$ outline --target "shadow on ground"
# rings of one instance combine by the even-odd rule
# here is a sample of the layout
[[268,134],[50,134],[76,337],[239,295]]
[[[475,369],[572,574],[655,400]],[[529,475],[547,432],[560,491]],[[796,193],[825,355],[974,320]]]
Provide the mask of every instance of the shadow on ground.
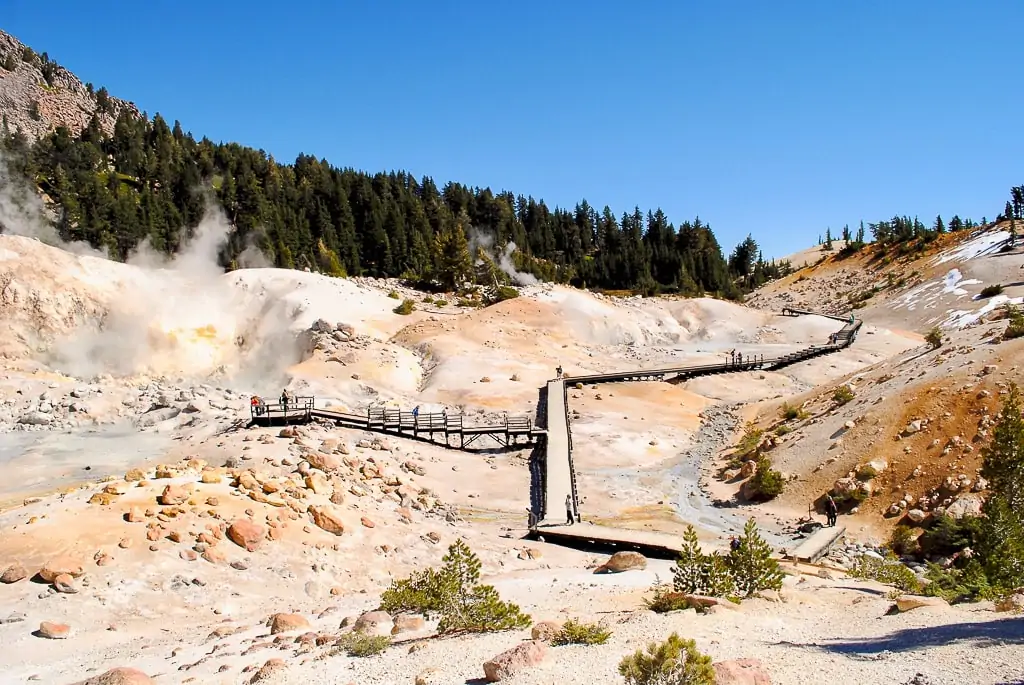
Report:
[[831,642],[815,645],[821,650],[844,654],[875,654],[883,652],[902,652],[941,646],[959,642],[969,642],[980,648],[1001,644],[1024,644],[1024,617],[1013,617],[989,622],[970,622],[919,628],[910,628],[899,630],[882,637]]

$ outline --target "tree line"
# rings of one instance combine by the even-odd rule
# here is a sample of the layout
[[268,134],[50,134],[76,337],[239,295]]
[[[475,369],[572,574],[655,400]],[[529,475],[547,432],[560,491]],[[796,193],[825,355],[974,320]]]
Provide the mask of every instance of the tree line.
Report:
[[118,118],[111,134],[106,134],[95,116],[77,137],[62,127],[33,143],[19,132],[2,131],[2,144],[13,172],[37,185],[53,202],[58,214],[56,229],[64,239],[85,241],[121,260],[143,240],[167,254],[177,250],[200,220],[209,201],[218,204],[235,227],[220,257],[226,269],[244,264],[243,252],[254,246],[278,268],[305,268],[330,274],[405,278],[453,287],[482,260],[470,253],[484,235],[487,243],[502,247],[514,242],[512,257],[516,269],[546,280],[599,289],[713,295],[732,298],[788,272],[789,265],[763,260],[755,241],[749,236],[726,258],[709,224],[697,218],[674,225],[661,209],[615,213],[606,205],[600,210],[583,199],[572,209],[552,207],[532,197],[450,182],[439,188],[430,177],[417,178],[404,171],[374,174],[332,166],[325,160],[301,153],[292,164],[280,163],[262,150],[196,138],[160,116],[138,117],[125,112]]

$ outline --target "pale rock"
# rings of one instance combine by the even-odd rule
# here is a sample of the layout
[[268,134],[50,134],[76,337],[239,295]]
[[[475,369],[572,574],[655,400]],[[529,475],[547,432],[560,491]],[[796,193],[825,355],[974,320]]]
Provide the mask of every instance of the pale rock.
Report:
[[497,655],[483,664],[486,682],[497,682],[510,679],[518,673],[543,662],[547,652],[547,647],[543,642],[532,640],[518,645]]
[[360,615],[353,627],[353,631],[369,636],[390,636],[395,627],[395,622],[387,612],[381,611],[372,611]]

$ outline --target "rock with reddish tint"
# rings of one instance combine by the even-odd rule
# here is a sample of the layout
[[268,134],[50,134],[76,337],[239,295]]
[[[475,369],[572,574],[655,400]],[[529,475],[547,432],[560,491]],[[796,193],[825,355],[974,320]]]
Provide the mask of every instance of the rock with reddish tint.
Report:
[[254,551],[259,548],[266,534],[265,529],[260,525],[248,519],[236,519],[229,527],[227,531],[229,539],[250,552]]
[[6,568],[6,570],[0,576],[0,583],[11,584],[22,580],[28,577],[28,570],[19,562],[15,562]]
[[84,567],[80,562],[68,556],[61,556],[48,561],[39,572],[40,579],[48,583],[53,583],[57,576],[66,575],[73,577],[80,577],[84,572]]
[[137,523],[144,522],[146,517],[143,509],[134,505],[125,515],[125,521],[132,523]]
[[426,625],[423,617],[416,615],[399,615],[394,618],[394,624],[390,634],[397,635],[405,633],[413,633],[425,630]]
[[75,684],[76,685],[155,685],[155,681],[146,674],[138,669],[126,667],[118,667],[109,670],[101,674]]
[[226,563],[226,557],[222,551],[215,547],[211,547],[204,550],[200,556],[209,563],[218,564]]
[[189,497],[189,493],[184,486],[171,484],[166,486],[157,501],[163,505],[179,505],[185,503]]
[[276,634],[300,630],[307,631],[311,630],[311,626],[307,619],[300,614],[279,613],[272,616],[270,622],[271,634]]
[[39,625],[38,634],[42,637],[50,639],[66,639],[70,634],[71,630],[70,626],[66,624],[44,621]]
[[267,681],[273,678],[277,678],[287,670],[287,664],[281,659],[274,658],[267,661],[252,677],[248,683],[257,683]]
[[53,579],[53,586],[58,592],[68,594],[74,594],[78,592],[77,588],[74,587],[74,582],[72,576],[65,574],[60,574]]
[[555,636],[561,632],[564,626],[564,622],[560,621],[544,621],[536,624],[532,627],[531,634],[532,639],[546,642],[550,642]]
[[390,636],[395,625],[391,616],[386,611],[373,611],[362,614],[356,621],[353,627],[353,631],[370,636]]
[[546,656],[547,648],[544,643],[536,640],[531,640],[520,644],[494,657],[483,664],[486,682],[497,682],[510,679],[515,675],[529,668],[539,665]]
[[715,674],[715,684],[720,685],[771,685],[771,680],[760,661],[756,659],[740,659],[719,662],[711,664]]
[[646,568],[647,562],[646,558],[640,553],[631,551],[621,551],[614,554],[601,566],[596,569],[594,573],[618,573],[633,570],[642,570]]
[[375,523],[367,517],[361,517],[361,523],[364,527],[369,528],[375,528]]
[[305,455],[307,461],[312,467],[328,473],[335,471],[341,467],[341,461],[335,456],[321,452],[311,452]]
[[340,515],[334,507],[327,505],[319,506],[315,505],[311,505],[308,510],[317,526],[329,533],[340,536],[344,533],[345,527]]

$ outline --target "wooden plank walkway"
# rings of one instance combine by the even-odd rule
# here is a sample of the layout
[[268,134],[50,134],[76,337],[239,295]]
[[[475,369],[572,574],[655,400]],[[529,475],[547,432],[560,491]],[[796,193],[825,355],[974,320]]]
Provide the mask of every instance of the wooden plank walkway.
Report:
[[648,556],[672,559],[677,558],[682,549],[682,537],[668,533],[617,528],[586,523],[580,523],[573,525],[541,525],[530,533],[531,538],[543,538],[545,542],[549,542],[579,548],[604,548],[611,552],[625,550],[639,551]]
[[547,442],[544,467],[545,471],[544,513],[541,517],[541,525],[553,525],[567,522],[565,503],[567,496],[573,499],[573,511],[578,512],[578,504],[574,484],[574,474],[571,461],[571,450],[568,412],[566,406],[566,392],[565,383],[561,380],[552,380],[547,383],[546,395],[546,410]]
[[836,526],[820,528],[805,539],[793,550],[787,554],[788,558],[798,561],[814,563],[826,555],[832,545],[846,533],[846,526],[838,523]]

